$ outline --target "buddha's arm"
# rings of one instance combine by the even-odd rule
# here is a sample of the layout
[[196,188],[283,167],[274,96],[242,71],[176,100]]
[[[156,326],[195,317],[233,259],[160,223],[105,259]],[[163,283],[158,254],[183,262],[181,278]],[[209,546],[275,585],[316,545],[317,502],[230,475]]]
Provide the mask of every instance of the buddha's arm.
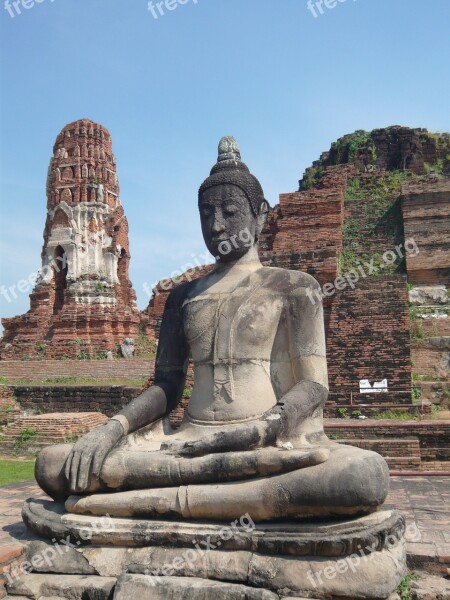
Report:
[[[290,294],[286,313],[289,342],[289,359],[294,384],[281,399],[277,408],[282,416],[281,427],[278,437],[278,441],[287,441],[300,435],[303,423],[314,416],[317,410],[324,406],[328,395],[328,383],[323,308],[322,304],[315,295],[307,294],[305,287],[299,287]],[[311,280],[311,285],[319,287],[316,281]]]
[[155,369],[155,377],[154,384],[134,400],[112,419],[121,420],[127,433],[133,432],[153,422],[159,418],[167,414],[177,406],[182,396],[185,382],[188,360],[188,351],[184,335],[180,310],[175,299],[171,295],[167,302],[161,326]]
[[188,354],[184,338],[180,312],[181,303],[177,301],[181,294],[177,290],[169,296],[164,313],[156,363],[155,384],[144,392],[105,424],[88,433],[75,443],[67,459],[65,466],[65,474],[72,492],[82,493],[88,488],[91,477],[98,478],[105,459],[109,453],[125,435],[149,424],[166,414],[175,407],[182,395],[188,361]]

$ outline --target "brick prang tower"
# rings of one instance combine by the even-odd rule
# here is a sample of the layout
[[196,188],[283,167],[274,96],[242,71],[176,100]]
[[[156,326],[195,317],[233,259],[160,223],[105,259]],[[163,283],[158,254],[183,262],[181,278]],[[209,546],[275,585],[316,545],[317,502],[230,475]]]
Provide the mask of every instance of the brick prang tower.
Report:
[[119,198],[119,183],[116,171],[116,160],[113,154],[111,136],[106,128],[87,119],[82,119],[66,126],[57,137],[49,167],[47,181],[47,213],[42,254],[42,266],[31,296],[31,310],[24,315],[3,320],[5,333],[0,343],[0,358],[28,358],[92,357],[109,350],[114,351],[124,339],[138,335],[140,317],[136,302],[136,296],[128,275],[130,257],[127,220]]

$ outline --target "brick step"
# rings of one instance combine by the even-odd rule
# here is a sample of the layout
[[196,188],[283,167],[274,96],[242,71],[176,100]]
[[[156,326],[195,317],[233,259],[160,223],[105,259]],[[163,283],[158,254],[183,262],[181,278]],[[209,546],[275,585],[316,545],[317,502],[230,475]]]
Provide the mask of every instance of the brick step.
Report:
[[113,378],[138,379],[147,378],[154,372],[154,359],[117,359],[115,360],[68,360],[64,361],[56,360],[30,361],[0,361],[0,376],[6,377],[9,383],[19,380],[30,381],[53,379],[64,377],[88,377],[103,380],[109,380]]
[[[79,435],[83,435],[85,431],[68,431],[64,432],[59,432],[58,434],[49,432],[48,436],[37,433],[28,438],[33,441],[33,445],[40,443],[48,445],[61,442],[65,442],[69,438]],[[6,445],[9,443],[15,443],[18,438],[20,438],[20,429],[18,432],[10,433],[12,432],[2,433],[2,439],[1,443]]]
[[[415,461],[419,455],[421,462],[419,466],[422,470],[422,462],[437,462],[450,460],[450,456],[448,440],[450,439],[450,421],[440,420],[407,421],[401,420],[379,420],[325,419],[325,432],[333,439],[340,441],[344,438],[349,445],[363,443],[367,440],[378,440],[382,443],[401,440],[405,441],[409,438],[415,438],[420,447],[419,453],[411,448],[411,460]],[[389,451],[389,445],[381,446],[379,451],[384,457],[395,458]],[[406,470],[401,462],[389,461],[392,469]]]
[[60,428],[64,429],[74,427],[82,427],[86,425],[92,426],[93,423],[103,423],[105,419],[101,413],[92,413],[95,415],[99,415],[88,419],[75,420],[69,419],[62,421],[48,423],[43,419],[38,419],[35,417],[25,418],[22,416],[17,419],[14,423],[10,425],[9,429],[12,430],[16,429],[20,431],[22,429],[26,427],[37,427],[41,432],[50,431],[56,431]]
[[324,413],[325,418],[334,419],[340,417],[339,409],[346,409],[349,418],[353,412],[358,412],[365,417],[370,418],[385,411],[389,411],[407,413],[414,417],[424,414],[431,414],[431,404],[427,403],[424,404],[402,403],[387,401],[385,402],[373,402],[366,404],[361,403],[355,404],[329,404],[325,406]]
[[450,447],[448,441],[446,446],[434,446],[436,447],[429,446],[421,448],[421,455],[423,461],[436,461],[434,460],[450,461]]
[[421,464],[421,470],[425,471],[434,472],[432,471],[445,472],[450,473],[450,461],[423,461]]
[[393,438],[389,439],[371,438],[358,439],[346,438],[341,438],[337,440],[340,443],[356,446],[363,449],[372,450],[377,452],[381,449],[396,456],[402,456],[409,457],[412,450],[415,454],[419,454],[420,447],[418,438],[412,437],[408,438]]
[[[105,422],[108,418],[100,413],[81,413],[75,414],[55,413],[47,415],[38,415],[27,417],[19,417],[15,422],[4,428],[0,438],[0,453],[8,454],[19,451],[27,452],[31,449],[34,451],[46,446],[57,443],[65,443],[68,439],[85,434]],[[25,430],[37,430],[35,434],[20,443],[18,442]]]
[[393,468],[408,467],[415,468],[419,467],[421,463],[420,458],[416,459],[415,457],[397,457],[383,456],[383,457],[392,469]]
[[0,399],[4,399],[3,398],[7,399],[14,398],[14,393],[12,389],[7,385],[1,384],[0,387]]
[[14,396],[11,395],[10,397],[0,397],[0,426],[7,425],[14,422],[21,414],[19,405],[16,402]]
[[335,440],[339,443],[350,445],[366,450],[377,452],[384,457],[389,466],[393,469],[404,469],[407,467],[413,469],[419,468],[421,461],[420,447],[418,438],[394,439],[384,439],[366,438],[364,439],[343,439]]

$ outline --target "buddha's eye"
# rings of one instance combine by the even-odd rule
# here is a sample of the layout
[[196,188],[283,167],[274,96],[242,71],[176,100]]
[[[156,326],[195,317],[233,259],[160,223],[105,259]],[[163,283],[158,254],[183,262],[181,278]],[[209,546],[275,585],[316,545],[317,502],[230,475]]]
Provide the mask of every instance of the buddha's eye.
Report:
[[200,212],[202,216],[206,218],[210,216],[211,214],[211,208],[208,206],[203,206],[200,208]]
[[223,211],[225,216],[232,216],[238,213],[239,210],[237,206],[233,205],[227,205],[224,209]]

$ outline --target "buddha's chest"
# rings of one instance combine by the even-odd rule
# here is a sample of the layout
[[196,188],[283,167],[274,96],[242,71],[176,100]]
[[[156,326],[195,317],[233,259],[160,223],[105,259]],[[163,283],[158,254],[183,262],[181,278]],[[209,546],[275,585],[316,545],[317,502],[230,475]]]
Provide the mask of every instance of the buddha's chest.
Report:
[[270,358],[270,353],[284,307],[283,298],[271,290],[266,290],[260,289],[242,289],[226,294],[203,294],[187,301],[183,308],[183,319],[185,335],[194,359],[205,359],[214,356],[220,360],[230,360],[242,358]]

